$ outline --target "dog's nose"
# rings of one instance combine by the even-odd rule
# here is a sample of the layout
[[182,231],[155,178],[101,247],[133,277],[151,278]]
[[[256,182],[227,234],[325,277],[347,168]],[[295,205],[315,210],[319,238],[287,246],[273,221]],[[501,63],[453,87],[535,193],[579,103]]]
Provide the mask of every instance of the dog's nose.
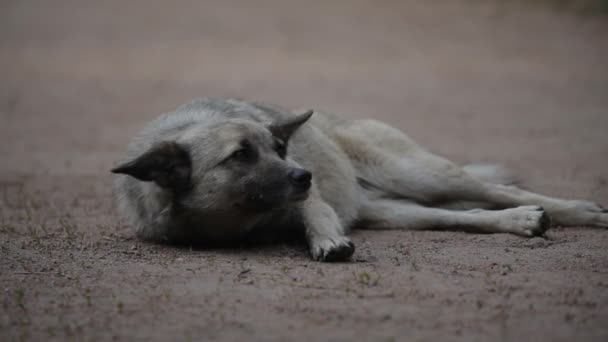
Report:
[[312,174],[308,171],[301,169],[293,169],[293,170],[289,172],[289,179],[293,185],[294,185],[303,190],[307,190],[310,188],[311,184]]

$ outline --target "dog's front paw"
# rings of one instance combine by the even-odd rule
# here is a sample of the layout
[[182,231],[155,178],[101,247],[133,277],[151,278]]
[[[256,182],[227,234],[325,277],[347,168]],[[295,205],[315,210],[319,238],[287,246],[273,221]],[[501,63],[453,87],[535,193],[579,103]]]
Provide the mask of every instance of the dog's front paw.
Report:
[[355,250],[355,246],[347,237],[341,236],[335,237],[319,237],[310,240],[310,253],[312,258],[317,261],[330,262],[346,261],[352,256]]

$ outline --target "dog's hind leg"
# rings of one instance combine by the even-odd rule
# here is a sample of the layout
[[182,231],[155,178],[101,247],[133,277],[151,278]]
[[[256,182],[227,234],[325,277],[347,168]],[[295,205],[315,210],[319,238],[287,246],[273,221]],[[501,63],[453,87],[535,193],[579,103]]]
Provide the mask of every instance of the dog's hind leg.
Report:
[[487,177],[477,177],[475,170],[463,168],[443,158],[426,151],[398,130],[373,120],[356,121],[337,129],[335,138],[350,158],[370,198],[397,198],[411,200],[427,206],[438,206],[456,208],[461,204],[469,205],[474,204],[482,208],[501,209],[529,205],[542,206],[549,214],[556,225],[570,226],[574,225],[608,227],[608,212],[595,203],[585,201],[560,199],[538,194],[511,186],[497,184],[487,181]]
[[507,207],[517,205],[527,205],[532,204],[542,206],[550,215],[554,224],[562,226],[586,226],[603,227],[608,228],[608,211],[600,206],[592,202],[579,200],[568,200],[546,196],[528,191],[512,186],[483,183],[481,188],[469,196],[477,197],[478,200],[493,204],[497,207]]
[[436,156],[424,154],[420,156],[398,158],[375,150],[376,158],[383,161],[370,169],[369,165],[360,165],[361,175],[366,180],[371,179],[372,186],[384,190],[383,196],[387,197],[411,199],[428,206],[442,206],[454,208],[454,204],[476,205],[480,208],[491,209],[501,209],[532,205],[543,207],[551,217],[554,224],[561,226],[583,226],[608,227],[608,211],[596,204],[588,201],[560,199],[528,191],[512,186],[491,183],[476,179],[461,168],[442,158]]
[[487,210],[479,209],[467,211],[455,211],[443,209],[426,207],[406,201],[382,199],[367,202],[362,208],[360,221],[357,227],[364,229],[397,229],[420,230],[446,230],[469,229],[480,232],[491,233],[510,233],[523,236],[533,236],[542,235],[549,226],[549,219],[546,213],[538,206],[524,206],[501,210]]
[[[362,185],[372,192],[377,193],[378,197],[385,197],[407,199],[429,206],[456,201],[477,201],[476,193],[483,187],[482,182],[473,177],[466,171],[448,160],[426,151],[398,130],[373,120],[353,121],[348,125],[337,128],[335,135],[335,139],[348,156],[355,168]],[[465,196],[470,192],[472,196]]]

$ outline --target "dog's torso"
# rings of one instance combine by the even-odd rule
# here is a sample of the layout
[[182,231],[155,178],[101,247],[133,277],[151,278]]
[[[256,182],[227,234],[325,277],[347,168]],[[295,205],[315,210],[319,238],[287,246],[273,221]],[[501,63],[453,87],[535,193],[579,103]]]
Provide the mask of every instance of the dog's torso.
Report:
[[115,189],[119,207],[142,238],[192,243],[227,242],[256,234],[262,230],[273,232],[303,231],[308,243],[311,256],[318,261],[347,260],[355,250],[345,233],[355,225],[371,229],[472,229],[485,232],[500,232],[528,236],[542,235],[549,225],[549,213],[556,224],[608,227],[608,211],[591,202],[554,198],[519,189],[504,168],[489,165],[472,165],[461,167],[424,149],[399,130],[376,120],[346,120],[337,116],[309,111],[300,114],[269,105],[230,99],[210,99],[202,98],[185,105],[151,122],[131,141],[125,162],[112,171],[117,174]]

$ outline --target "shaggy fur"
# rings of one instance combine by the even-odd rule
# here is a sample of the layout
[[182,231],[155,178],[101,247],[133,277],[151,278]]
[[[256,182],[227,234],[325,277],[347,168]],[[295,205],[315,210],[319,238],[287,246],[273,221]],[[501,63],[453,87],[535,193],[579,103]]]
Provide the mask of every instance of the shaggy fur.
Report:
[[399,130],[374,120],[347,120],[321,112],[295,114],[277,107],[233,99],[203,99],[193,101],[151,122],[130,143],[125,161],[113,170],[116,175],[115,188],[119,207],[135,228],[140,238],[162,241],[217,241],[230,242],[266,227],[275,227],[282,230],[303,229],[313,258],[322,261],[346,260],[354,253],[354,246],[345,234],[354,226],[370,229],[468,229],[490,233],[510,233],[528,237],[542,235],[549,226],[549,216],[555,225],[608,227],[608,212],[592,202],[547,197],[517,188],[513,178],[505,169],[492,165],[472,165],[461,167],[424,149]]

